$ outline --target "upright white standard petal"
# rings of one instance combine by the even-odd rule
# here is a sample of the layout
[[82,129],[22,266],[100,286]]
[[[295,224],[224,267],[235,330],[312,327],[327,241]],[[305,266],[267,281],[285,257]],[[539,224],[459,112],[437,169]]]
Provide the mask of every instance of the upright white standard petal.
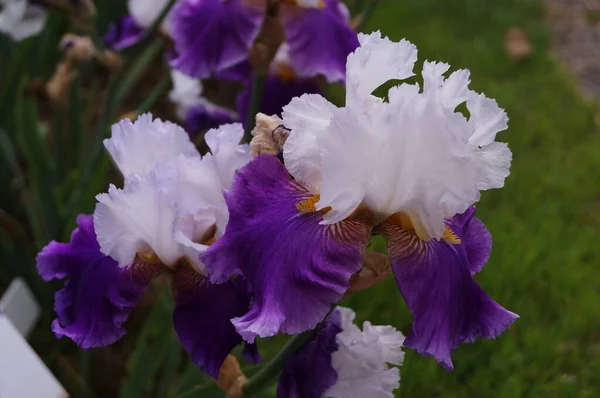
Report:
[[20,41],[28,37],[36,35],[41,32],[44,26],[46,18],[46,11],[40,6],[33,4],[29,4],[29,0],[0,0],[0,32],[7,34],[16,41]]
[[368,98],[376,88],[391,79],[405,79],[413,75],[412,71],[417,58],[417,49],[413,44],[403,39],[399,42],[393,42],[386,37],[381,38],[381,32],[377,31],[370,34],[358,34],[360,45],[355,51],[348,56],[347,61],[346,105]]
[[[154,171],[143,177],[133,176],[127,182],[123,191],[111,185],[107,194],[101,194],[96,197],[98,201],[94,215],[94,225],[101,251],[117,260],[122,267],[132,263],[137,255],[143,258],[152,258],[154,254],[165,266],[175,266],[180,259],[187,258],[201,273],[204,268],[198,257],[207,247],[205,243],[215,237],[217,225],[225,227],[227,210],[218,185],[211,189],[221,195],[220,202],[211,207],[205,196],[206,192],[190,180],[190,174],[185,166],[198,166],[200,160],[181,157],[169,163],[161,165]],[[196,169],[196,177],[201,178]]]
[[[445,76],[450,67],[445,63],[425,62],[422,70],[423,88],[406,83],[390,88],[387,103],[371,95],[372,90],[389,79],[402,79],[411,75],[417,48],[405,41],[395,43],[377,33],[361,36],[361,47],[348,57],[347,102],[343,108],[337,108],[318,95],[306,95],[294,99],[284,108],[283,122],[292,131],[284,146],[284,159],[288,171],[314,194],[321,196],[315,207],[319,210],[327,209],[323,222],[330,225],[348,217],[361,205],[370,210],[376,224],[399,212],[408,215],[417,233],[423,239],[441,239],[445,230],[444,220],[464,211],[480,199],[480,190],[501,187],[509,173],[511,154],[506,144],[494,142],[497,133],[507,128],[507,116],[495,101],[469,90],[470,75],[468,70],[460,70]],[[470,115],[465,116],[456,108],[465,102]]]
[[387,364],[401,365],[405,356],[401,349],[404,340],[404,335],[391,326],[374,326],[367,322],[363,323],[363,331],[353,324],[354,312],[349,309],[338,307],[338,311],[342,313],[342,331],[336,337],[339,348],[332,355],[332,364],[338,375],[336,384],[327,390],[323,396],[335,398],[364,397],[381,398],[392,398],[394,390],[399,387],[400,376],[398,368],[390,368]]
[[143,114],[135,122],[125,119],[113,125],[111,138],[104,140],[104,144],[117,166],[126,178],[135,175],[144,175],[150,172],[158,164],[175,158],[180,154],[190,158],[200,158],[199,154],[185,131],[179,126],[170,122],[164,122],[159,119],[152,120],[152,114]]
[[283,108],[283,124],[292,131],[284,145],[283,152],[286,166],[291,175],[304,185],[314,194],[318,194],[320,190],[321,178],[321,154],[317,139],[329,126],[331,118],[337,107],[318,94],[305,94],[298,98],[295,98]]
[[235,172],[249,162],[251,158],[249,144],[240,144],[244,132],[241,123],[233,123],[219,126],[208,131],[205,135],[205,140],[211,151],[213,160],[218,171],[222,188],[227,189],[231,186]]
[[[213,234],[216,239],[223,235],[229,216],[227,206],[222,192],[230,186],[223,186],[219,170],[214,158],[210,154],[200,159],[194,159],[186,158],[181,155],[177,158],[155,170],[159,182],[168,199],[178,210],[181,222],[185,219],[184,224],[188,225],[193,221],[204,223],[210,220],[209,226],[215,227]],[[204,236],[207,228],[195,225],[192,234],[195,238],[190,237],[192,242],[199,243],[204,240],[195,239],[200,235]],[[189,246],[186,242],[178,242]]]
[[152,121],[151,115],[142,115],[135,124],[124,120],[113,127],[113,138],[105,141],[105,145],[126,177],[124,190],[111,186],[108,193],[96,196],[98,201],[94,215],[94,225],[102,253],[114,258],[122,267],[131,264],[137,256],[143,259],[157,258],[167,266],[174,266],[183,258],[193,264],[199,272],[204,272],[204,266],[199,259],[201,253],[208,248],[207,244],[223,235],[229,216],[223,192],[231,186],[235,172],[250,160],[249,146],[238,144],[244,134],[240,124],[225,125],[207,132],[206,141],[213,153],[201,158],[183,130],[178,126],[158,120]]
[[122,267],[132,264],[137,254],[148,255],[155,254],[165,265],[174,265],[183,254],[181,247],[173,240],[173,227],[178,216],[176,207],[169,201],[166,194],[161,188],[155,174],[151,173],[143,177],[133,177],[127,182],[126,187],[122,190],[110,185],[108,193],[96,196],[98,201],[94,214],[94,226],[101,251],[115,259]]
[[[145,29],[149,28],[160,15],[169,2],[169,0],[128,0],[128,9],[136,24]],[[161,28],[166,34],[170,34],[171,31],[170,20],[167,15],[162,23]]]

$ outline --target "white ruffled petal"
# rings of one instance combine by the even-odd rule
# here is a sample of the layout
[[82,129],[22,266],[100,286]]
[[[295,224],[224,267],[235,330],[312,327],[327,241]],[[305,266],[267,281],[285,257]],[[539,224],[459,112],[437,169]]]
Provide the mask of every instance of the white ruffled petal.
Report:
[[394,398],[393,391],[399,387],[400,381],[400,376],[398,368],[392,368],[382,371],[370,371],[366,370],[356,375],[357,378],[340,379],[339,374],[349,374],[351,370],[347,370],[353,365],[351,363],[345,362],[345,358],[334,360],[334,366],[338,373],[338,380],[336,384],[327,390],[324,396],[329,398],[362,398],[366,397],[373,398]]
[[365,99],[379,86],[391,79],[405,79],[413,75],[412,71],[417,58],[417,49],[413,44],[403,39],[399,42],[393,42],[386,37],[382,37],[380,31],[367,34],[358,33],[360,47],[348,56],[347,63],[346,101],[348,105],[357,99]]
[[29,37],[36,35],[41,32],[45,24],[47,12],[42,7],[35,5],[30,5],[27,0],[16,0],[0,3],[3,7],[0,13],[0,32],[7,34],[16,41],[20,41]]
[[101,251],[115,259],[122,267],[133,263],[137,253],[154,254],[166,265],[174,265],[183,254],[180,245],[173,240],[173,227],[178,215],[176,209],[161,188],[154,174],[150,174],[142,178],[133,176],[127,183],[125,189],[121,190],[111,184],[108,193],[97,195],[98,202],[94,214],[94,226]]
[[205,209],[195,214],[188,214],[180,215],[175,222],[173,229],[173,238],[175,242],[181,245],[182,252],[192,263],[200,273],[204,273],[205,268],[199,257],[209,246],[198,242],[203,242],[213,237],[209,236],[216,222],[215,212],[210,209]]
[[317,139],[329,125],[332,116],[337,107],[318,94],[305,94],[298,98],[295,98],[283,108],[282,116],[284,125],[291,130],[291,134],[286,141],[283,148],[283,154],[288,171],[300,182],[306,186],[312,193],[319,194],[321,182],[321,157],[320,148]]
[[205,140],[212,153],[212,158],[215,164],[219,174],[222,188],[226,189],[230,188],[236,171],[249,162],[251,158],[249,144],[240,144],[244,132],[241,123],[234,123],[232,124],[226,124],[210,130],[205,135]]
[[194,107],[202,104],[201,95],[202,97],[203,88],[200,80],[196,79],[174,69],[171,69],[171,78],[173,86],[172,90],[169,93],[169,99],[176,105],[178,116],[181,120],[185,119],[187,112]]
[[470,70],[457,70],[450,75],[445,81],[442,88],[442,102],[448,110],[454,111],[458,105],[466,101],[470,96],[470,91],[468,88],[470,81]]
[[393,391],[399,387],[400,376],[398,368],[390,368],[387,363],[402,365],[404,354],[401,349],[404,339],[404,335],[391,326],[374,326],[365,321],[362,332],[354,323],[354,312],[346,308],[338,307],[342,318],[341,324],[343,331],[337,335],[338,350],[332,354],[332,364],[338,375],[336,384],[327,390],[324,396],[335,398],[358,398],[367,397],[384,398],[393,397]]
[[478,189],[483,190],[499,188],[503,187],[505,179],[510,173],[510,169],[512,158],[512,154],[506,143],[499,142],[494,142],[484,147],[476,149],[476,159],[479,163],[478,172]]
[[323,5],[323,0],[296,0],[296,4],[300,7],[305,8],[319,8]]
[[379,356],[383,362],[384,362],[396,365],[402,365],[405,355],[402,348],[405,338],[402,333],[398,332],[393,326],[376,326],[367,321],[363,322],[363,332],[365,341],[368,341],[370,346],[375,347],[379,350]]
[[[169,0],[128,0],[128,9],[130,14],[138,26],[146,29],[150,28],[153,23],[160,15],[169,2]],[[171,31],[168,17],[166,17],[161,26],[161,27],[168,35]]]
[[469,139],[469,143],[478,146],[484,146],[493,142],[497,133],[508,128],[508,118],[504,110],[500,108],[495,100],[488,98],[484,95],[471,92],[471,97],[466,101],[470,116],[469,123],[471,124],[474,131]]
[[[283,119],[291,133],[284,146],[285,165],[290,173],[320,199],[315,208],[325,211],[322,223],[331,224],[347,218],[361,205],[370,210],[376,225],[399,211],[408,215],[419,237],[426,240],[442,238],[445,231],[444,220],[464,211],[480,199],[480,190],[501,187],[509,173],[511,154],[506,145],[494,141],[496,134],[507,128],[507,116],[494,100],[469,90],[470,74],[468,70],[459,70],[445,77],[450,67],[447,63],[425,62],[422,73],[424,85],[422,92],[418,85],[401,84],[389,90],[387,103],[371,94],[374,89],[391,79],[404,79],[411,76],[417,49],[405,40],[395,43],[375,32],[369,35],[359,35],[360,47],[347,57],[347,99],[345,107],[337,109],[319,95],[306,95],[295,99],[284,108]],[[456,107],[466,102],[470,114],[467,118]]]
[[164,122],[159,119],[152,120],[152,115],[148,113],[139,116],[135,122],[125,119],[113,125],[111,138],[104,140],[104,144],[117,166],[126,178],[135,175],[143,175],[149,173],[158,164],[175,158],[180,154],[192,158],[200,158],[199,154],[183,128],[171,122]]
[[378,118],[371,117],[372,114],[356,113],[347,107],[336,111],[326,132],[320,135],[316,146],[320,149],[322,172],[322,181],[320,189],[320,200],[316,205],[317,209],[331,208],[324,216],[324,223],[331,224],[341,221],[350,215],[363,201],[366,196],[370,178],[377,178],[373,175],[377,165],[375,160],[377,147],[374,142],[379,139],[375,133]]

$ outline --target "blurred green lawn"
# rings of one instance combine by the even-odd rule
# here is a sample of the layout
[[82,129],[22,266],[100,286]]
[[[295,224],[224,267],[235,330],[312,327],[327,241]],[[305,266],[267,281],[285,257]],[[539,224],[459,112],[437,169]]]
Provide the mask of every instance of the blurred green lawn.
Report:
[[[491,260],[476,278],[490,295],[505,307],[522,317],[499,339],[461,346],[453,355],[456,370],[447,373],[432,360],[409,351],[402,369],[400,395],[406,397],[599,397],[600,392],[600,246],[598,241],[600,226],[600,133],[594,119],[595,105],[582,99],[571,76],[549,53],[549,28],[544,22],[544,11],[539,0],[461,0],[383,0],[364,31],[380,30],[394,40],[406,38],[416,44],[419,50],[419,60],[440,60],[450,63],[453,69],[468,68],[472,73],[472,87],[496,99],[510,117],[509,130],[500,134],[498,140],[508,142],[514,154],[512,173],[503,189],[484,193],[478,208],[478,216],[486,223],[495,238]],[[368,319],[374,323],[391,324],[407,332],[412,321],[393,280],[389,278],[385,283],[351,298],[347,303],[357,311],[360,320]],[[510,61],[503,48],[504,33],[511,26],[523,27],[535,47],[533,57],[519,63]]]

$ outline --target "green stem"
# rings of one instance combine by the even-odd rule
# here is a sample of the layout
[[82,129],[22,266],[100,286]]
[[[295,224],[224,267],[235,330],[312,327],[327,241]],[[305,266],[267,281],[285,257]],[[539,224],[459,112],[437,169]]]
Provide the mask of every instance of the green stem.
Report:
[[210,381],[204,383],[196,386],[182,393],[175,396],[175,398],[191,398],[199,396],[199,393],[204,392],[214,387],[215,385],[214,381],[210,379]]
[[158,18],[154,21],[147,31],[143,39],[139,44],[140,47],[143,47],[147,41],[151,39],[154,34],[159,28],[163,21],[166,17],[174,5],[178,0],[170,0],[169,2],[162,11]]
[[260,371],[248,380],[243,389],[243,397],[246,398],[250,397],[258,393],[271,384],[280,372],[286,359],[292,354],[298,351],[304,344],[310,340],[315,332],[315,330],[310,330],[292,337],[270,362],[265,365]]
[[377,6],[380,2],[379,0],[372,0],[367,3],[362,13],[362,19],[358,28],[357,31],[360,32],[362,31],[372,16]]
[[251,141],[252,137],[251,133],[255,125],[255,121],[256,115],[259,112],[263,94],[266,77],[255,72],[254,72],[252,76],[252,80],[250,104],[248,110],[248,116],[247,114],[245,133],[243,140],[244,142],[248,143]]
[[141,104],[137,106],[136,115],[139,115],[149,111],[150,109],[170,87],[170,80],[169,76],[164,76],[156,87],[155,87]]

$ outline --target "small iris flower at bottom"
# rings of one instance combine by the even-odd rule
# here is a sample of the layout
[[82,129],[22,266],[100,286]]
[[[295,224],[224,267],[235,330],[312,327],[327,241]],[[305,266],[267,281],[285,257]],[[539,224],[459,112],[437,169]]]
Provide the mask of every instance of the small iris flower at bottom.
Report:
[[[227,282],[232,275],[244,276],[251,284],[254,298],[250,311],[232,321],[246,342],[280,333],[298,333],[314,328],[347,291],[351,277],[361,270],[363,254],[371,235],[381,235],[387,240],[387,251],[397,284],[412,314],[413,326],[403,345],[435,358],[447,369],[452,369],[451,351],[463,343],[498,337],[518,316],[500,306],[481,289],[472,276],[483,268],[491,252],[491,236],[482,222],[474,217],[474,203],[479,200],[481,190],[501,187],[509,173],[511,153],[505,143],[494,142],[496,134],[507,128],[507,116],[495,101],[468,89],[469,71],[458,70],[446,78],[447,64],[426,62],[423,67],[423,87],[406,83],[390,88],[386,102],[372,95],[372,91],[389,80],[402,80],[411,76],[417,53],[415,46],[405,40],[393,42],[376,32],[369,35],[359,35],[360,47],[347,58],[346,105],[338,108],[319,95],[304,95],[291,101],[283,110],[283,124],[291,130],[283,146],[283,162],[271,155],[260,154],[237,172],[231,189],[225,194],[230,216],[225,235],[200,256],[214,283]],[[469,112],[468,118],[456,109],[464,102]]]
[[[216,378],[224,359],[242,340],[230,322],[230,318],[244,314],[249,308],[251,296],[247,282],[242,278],[235,278],[222,285],[214,285],[209,281],[198,255],[223,234],[228,215],[221,189],[230,187],[235,171],[250,159],[248,145],[238,145],[243,132],[240,124],[226,125],[208,132],[205,140],[213,153],[201,157],[183,129],[171,123],[153,120],[151,115],[141,115],[135,123],[125,120],[113,126],[112,137],[103,143],[125,178],[123,189],[110,185],[108,193],[98,195],[94,215],[80,215],[69,243],[50,242],[37,256],[37,268],[44,279],[66,279],[65,287],[55,295],[55,309],[58,317],[51,326],[57,337],[67,336],[83,348],[97,347],[113,343],[125,334],[123,324],[152,279],[160,274],[170,276],[175,303],[173,324],[183,346],[203,371]],[[260,359],[255,346],[249,344],[246,348],[247,357],[254,362]]]
[[362,331],[353,323],[355,316],[354,312],[348,308],[336,307],[324,321],[313,339],[304,345],[301,349],[286,360],[278,386],[277,398],[389,398],[394,397],[393,390],[399,387],[400,376],[398,368],[391,367],[387,364],[401,365],[405,356],[401,348],[405,337],[392,326],[375,326],[368,322],[364,322]]

